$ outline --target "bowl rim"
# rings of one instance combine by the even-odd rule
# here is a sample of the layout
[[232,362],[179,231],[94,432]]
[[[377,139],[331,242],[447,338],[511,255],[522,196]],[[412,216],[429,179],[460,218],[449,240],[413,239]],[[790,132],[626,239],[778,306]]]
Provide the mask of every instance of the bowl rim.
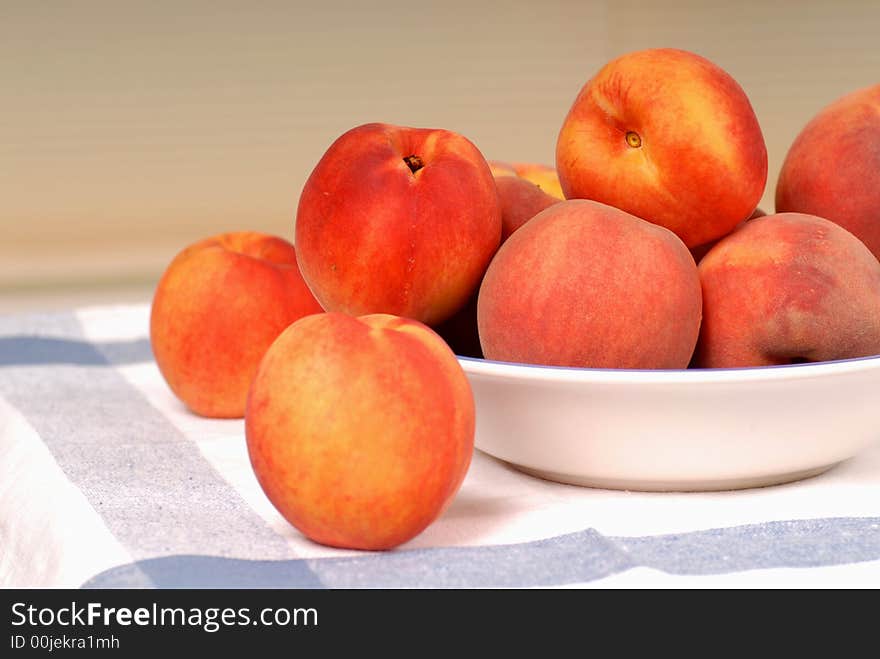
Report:
[[678,383],[699,384],[703,383],[786,380],[845,374],[880,369],[880,355],[876,355],[818,362],[763,366],[716,368],[662,369],[617,369],[559,366],[501,361],[455,355],[466,374],[509,380],[548,381],[559,382],[656,383]]

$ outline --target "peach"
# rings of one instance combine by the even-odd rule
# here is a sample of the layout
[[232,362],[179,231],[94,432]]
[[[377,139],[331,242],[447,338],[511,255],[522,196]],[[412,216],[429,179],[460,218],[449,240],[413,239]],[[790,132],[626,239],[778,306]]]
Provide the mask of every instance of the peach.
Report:
[[555,168],[541,163],[523,162],[515,162],[511,164],[517,176],[525,179],[533,183],[542,189],[547,194],[559,200],[565,199],[557,172]]
[[694,362],[697,367],[728,367],[759,366],[832,360],[880,354],[880,264],[861,241],[840,226],[820,217],[797,213],[781,213],[755,219],[719,242],[700,262],[699,271],[703,292],[703,324]]
[[501,222],[498,195],[488,164],[476,146],[462,136],[447,130],[412,128],[373,123],[354,128],[337,139],[319,161],[304,186],[297,209],[296,242],[303,276],[324,308],[354,315],[386,313],[410,317],[432,325],[443,321],[460,309],[472,295],[500,242]]
[[247,446],[254,473],[269,500],[290,523],[315,542],[338,547],[373,550],[389,549],[412,539],[438,518],[452,501],[467,473],[474,448],[475,415],[474,400],[467,378],[452,352],[431,329],[413,320],[381,314],[356,318],[336,312],[303,318],[284,331],[267,351],[251,387],[245,422]]
[[308,289],[299,271],[294,245],[281,238],[256,232],[232,232],[211,237],[188,246],[173,259],[160,279],[153,298],[150,321],[150,340],[158,367],[173,393],[195,413],[209,417],[240,417],[244,415],[248,388],[266,349],[287,326],[303,316],[323,311]]
[[497,160],[488,160],[490,170],[494,177],[515,176],[526,180],[534,184],[547,194],[559,200],[564,200],[564,198],[558,176],[555,168],[541,163],[527,162],[515,162],[511,163]]
[[517,173],[512,164],[503,161],[495,160],[488,160],[487,163],[490,167],[490,171],[494,177],[505,176],[517,176]]
[[[699,263],[700,261],[721,238],[708,243],[690,248],[690,250],[696,262]],[[760,208],[756,208],[754,212],[749,217],[738,224],[734,229],[734,231],[742,227],[747,222],[753,219],[765,216],[767,213]]]
[[523,178],[508,176],[500,176],[495,179],[500,201],[502,229],[501,238],[502,244],[514,232],[539,212],[552,205],[561,201],[545,192],[541,187]]
[[762,196],[767,179],[767,153],[763,135],[751,105],[740,85],[722,68],[695,53],[673,49],[649,49],[626,54],[606,64],[580,91],[563,122],[557,141],[556,166],[565,198],[586,198],[609,204],[673,231],[691,248],[724,236],[753,212]]
[[539,213],[508,239],[491,262],[480,289],[477,308],[479,335],[487,359],[551,365],[610,368],[686,368],[699,334],[701,300],[700,287],[695,261],[681,240],[673,232],[597,201],[571,200],[556,204]]
[[798,212],[821,216],[842,226],[864,242],[876,257],[880,260],[880,83],[845,95],[820,111],[799,133],[786,155],[777,182],[775,203],[777,212]]

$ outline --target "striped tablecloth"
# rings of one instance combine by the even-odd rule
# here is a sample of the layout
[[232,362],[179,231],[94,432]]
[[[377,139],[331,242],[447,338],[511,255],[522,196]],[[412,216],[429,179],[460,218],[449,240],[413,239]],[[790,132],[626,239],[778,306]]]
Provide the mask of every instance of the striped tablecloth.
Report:
[[742,491],[706,493],[641,493],[590,489],[547,482],[523,474],[477,450],[464,484],[447,512],[415,539],[393,551],[380,553],[337,550],[312,543],[282,519],[260,490],[248,462],[242,420],[206,420],[190,414],[171,394],[153,362],[148,337],[148,306],[92,307],[54,314],[0,316],[0,587],[526,588],[531,587],[880,587],[880,443],[820,476],[793,484]]

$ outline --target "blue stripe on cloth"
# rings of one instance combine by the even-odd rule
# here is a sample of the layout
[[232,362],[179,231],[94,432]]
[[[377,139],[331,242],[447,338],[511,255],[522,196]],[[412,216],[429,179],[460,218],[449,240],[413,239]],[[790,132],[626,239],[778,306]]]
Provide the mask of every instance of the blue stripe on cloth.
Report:
[[89,366],[120,365],[144,362],[153,359],[149,340],[145,338],[129,341],[90,343],[81,340],[38,336],[1,336],[0,341],[0,366],[28,366],[66,364]]
[[[527,543],[476,547],[432,548],[394,551],[337,558],[253,561],[202,556],[168,556],[113,568],[90,579],[83,588],[137,587],[150,584],[160,587],[242,587],[313,588],[320,584],[333,588],[440,588],[545,587],[585,583],[638,567],[650,568],[677,575],[710,575],[760,569],[817,567],[880,560],[880,518],[831,518],[782,521],[657,536],[629,537],[604,536],[592,529]],[[141,583],[142,575],[149,575],[150,583]]]
[[246,588],[325,588],[306,560],[298,559],[269,561],[234,559],[196,555],[179,555],[143,560],[136,563],[112,568],[90,579],[82,588],[90,589],[99,588],[218,588],[223,589]]

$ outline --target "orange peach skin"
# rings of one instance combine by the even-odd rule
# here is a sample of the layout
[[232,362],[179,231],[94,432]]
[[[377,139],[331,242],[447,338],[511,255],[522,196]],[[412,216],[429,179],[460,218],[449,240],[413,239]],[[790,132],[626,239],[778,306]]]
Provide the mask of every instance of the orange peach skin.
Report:
[[513,233],[539,212],[552,205],[561,201],[544,192],[541,187],[523,178],[508,176],[498,176],[495,180],[498,191],[501,208],[502,231],[501,238],[502,244]]
[[195,413],[208,417],[240,417],[244,415],[248,388],[266,349],[289,324],[305,315],[323,312],[299,273],[294,246],[281,238],[254,232],[232,232],[205,239],[188,247],[175,257],[165,271],[154,294],[150,322],[150,339],[157,365],[173,393]]
[[767,173],[767,154],[764,139],[752,106],[739,84],[723,69],[694,53],[673,49],[649,49],[624,55],[606,64],[581,90],[564,121],[557,142],[556,165],[565,198],[584,198],[604,202],[674,231],[689,247],[701,245],[729,233],[756,208],[765,188]]
[[522,162],[514,162],[512,165],[517,175],[533,183],[542,189],[547,194],[559,200],[565,199],[556,169],[550,166],[538,163]]
[[701,293],[696,266],[690,252],[672,232],[607,205],[583,199],[557,203],[535,216],[505,242],[491,264],[480,288],[477,313],[480,339],[486,359],[552,365],[609,368],[686,368],[692,355],[700,326]]
[[776,212],[799,212],[821,216],[841,225],[863,241],[876,257],[880,260],[880,83],[848,94],[825,108],[805,126],[790,148],[780,171],[776,191]]
[[[690,249],[695,261],[699,264],[700,261],[723,236],[721,238]],[[754,212],[749,217],[738,224],[733,231],[735,231],[743,226],[747,222],[756,218],[765,216],[768,213],[757,207]]]
[[490,171],[496,178],[504,176],[514,176],[522,178],[534,184],[547,194],[559,200],[565,200],[557,173],[555,168],[541,163],[523,162],[510,163],[496,160],[489,160]]
[[441,515],[457,493],[469,467],[474,445],[475,413],[473,396],[467,378],[452,352],[434,332],[417,321],[381,314],[355,318],[334,312],[302,319],[289,327],[269,349],[252,384],[246,416],[247,446],[253,470],[266,495],[283,516],[301,532],[318,543],[345,548],[379,550],[393,548],[416,536]]
[[861,241],[841,227],[823,218],[799,213],[782,213],[755,219],[719,242],[700,262],[699,271],[704,295],[702,331],[694,362],[697,367],[741,367],[824,361],[880,354],[880,265]]
[[464,305],[477,286],[500,241],[501,223],[497,190],[489,167],[479,150],[463,136],[443,130],[409,128],[382,124],[366,124],[346,132],[331,145],[307,180],[297,208],[296,241],[303,276],[325,309],[352,314],[387,313],[414,318],[428,324],[441,323]]
[[516,176],[518,175],[512,164],[503,161],[493,160],[487,160],[491,172],[494,177],[505,176]]

